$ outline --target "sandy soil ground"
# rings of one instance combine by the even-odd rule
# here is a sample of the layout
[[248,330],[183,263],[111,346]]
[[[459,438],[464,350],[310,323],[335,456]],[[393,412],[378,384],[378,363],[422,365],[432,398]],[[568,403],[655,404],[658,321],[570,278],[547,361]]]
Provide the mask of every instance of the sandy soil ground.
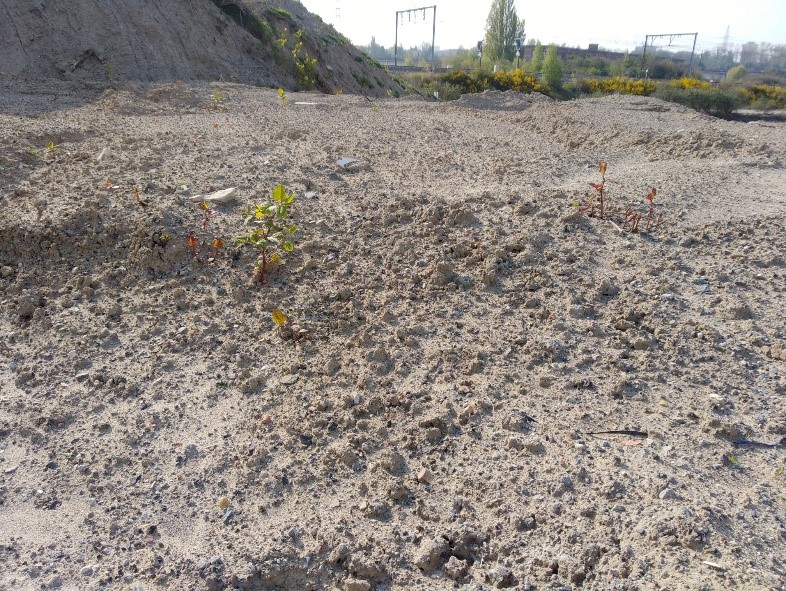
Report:
[[[0,589],[345,589],[543,589],[786,589],[786,228],[786,123],[723,121],[653,99],[618,96],[558,104],[540,96],[488,93],[451,103],[294,94],[285,107],[272,91],[222,84],[218,106],[215,86],[170,85],[107,89],[89,86],[0,87]],[[267,199],[277,182],[295,192],[296,248],[261,287],[251,277],[255,254],[231,241],[245,230],[243,209]],[[623,233],[612,222],[588,217],[572,206],[599,180],[597,161],[608,160],[609,198],[614,209],[641,203],[652,186],[665,223],[654,232]],[[215,205],[206,230],[192,197],[235,186],[237,201]],[[278,307],[306,333],[279,330],[270,315]],[[360,160],[344,169],[335,162],[344,155]],[[198,257],[188,248],[189,233],[200,242]],[[227,245],[214,254],[214,235]]]

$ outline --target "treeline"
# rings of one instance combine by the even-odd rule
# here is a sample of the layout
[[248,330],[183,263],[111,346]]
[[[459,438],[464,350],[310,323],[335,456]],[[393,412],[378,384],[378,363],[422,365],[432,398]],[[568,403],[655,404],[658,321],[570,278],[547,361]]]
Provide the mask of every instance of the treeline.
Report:
[[[687,75],[689,69],[725,72],[733,67],[743,65],[749,73],[786,75],[786,45],[749,42],[735,48],[720,47],[695,54],[692,61],[690,51],[672,52],[648,50],[647,65],[648,77],[656,79],[674,79]],[[639,46],[633,52],[621,54],[619,60],[593,56],[591,52],[574,49],[562,60],[565,73],[580,76],[641,76],[643,46]],[[434,67],[468,70],[478,69],[480,62],[476,48],[436,50]],[[398,61],[400,65],[432,68],[430,44],[424,43],[419,47],[399,48]],[[384,62],[394,60],[394,47],[385,48],[372,40],[369,45],[359,47],[372,58]],[[494,60],[501,69],[508,69],[516,65],[515,60]],[[531,63],[523,60],[518,64],[524,72],[536,73]],[[529,40],[526,45],[538,45],[537,40]],[[483,65],[491,65],[485,55]]]

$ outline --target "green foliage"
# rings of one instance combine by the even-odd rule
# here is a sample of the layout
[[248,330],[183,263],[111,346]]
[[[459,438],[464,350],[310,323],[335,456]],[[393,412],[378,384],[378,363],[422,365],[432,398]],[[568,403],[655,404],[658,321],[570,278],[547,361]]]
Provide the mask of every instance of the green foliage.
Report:
[[292,14],[285,10],[279,7],[272,7],[267,9],[266,13],[271,17],[287,21],[291,24],[295,25],[295,20]]
[[288,106],[288,98],[284,89],[282,88],[278,88],[277,91],[281,106],[285,106],[284,107]]
[[309,55],[303,46],[303,35],[300,29],[294,35],[295,42],[291,52],[291,55],[294,62],[295,76],[301,89],[306,90],[313,89],[316,85],[317,73],[316,64],[317,60]]
[[726,82],[737,83],[741,82],[747,76],[748,72],[747,68],[741,64],[736,66],[729,69],[726,74]]
[[358,73],[352,70],[351,74],[357,83],[362,87],[373,89],[374,85],[366,76]]
[[524,40],[524,20],[519,20],[517,14],[514,0],[493,0],[487,19],[484,51],[493,59],[512,60],[515,56],[514,40],[518,37]]
[[659,84],[654,94],[655,97],[671,102],[675,102],[696,110],[722,117],[729,117],[735,109],[740,108],[744,103],[743,97],[735,91],[714,87],[709,89],[693,88],[682,88],[664,84]]
[[226,109],[226,103],[225,105],[226,98],[221,88],[215,88],[212,94],[211,99],[206,108],[210,111],[219,112],[224,112]]
[[291,252],[295,249],[292,239],[298,227],[290,222],[290,208],[294,202],[295,196],[294,192],[287,192],[285,188],[279,184],[273,190],[269,202],[259,204],[246,212],[246,223],[254,226],[248,233],[235,238],[235,243],[242,246],[249,246],[255,248],[258,252],[254,275],[259,283],[265,283],[266,274],[282,265],[281,252]]
[[542,45],[539,40],[537,41],[534,48],[532,58],[530,64],[530,70],[533,72],[540,72],[543,67],[544,53]]
[[675,61],[667,59],[656,59],[652,64],[648,64],[648,76],[653,79],[664,80],[680,78],[686,76],[687,72],[687,68],[685,63]]
[[751,108],[766,110],[786,109],[786,86],[761,84],[755,84],[736,90],[739,94]]
[[551,88],[556,90],[562,87],[563,66],[558,54],[556,46],[552,44],[548,48],[544,60],[542,71],[543,80]]

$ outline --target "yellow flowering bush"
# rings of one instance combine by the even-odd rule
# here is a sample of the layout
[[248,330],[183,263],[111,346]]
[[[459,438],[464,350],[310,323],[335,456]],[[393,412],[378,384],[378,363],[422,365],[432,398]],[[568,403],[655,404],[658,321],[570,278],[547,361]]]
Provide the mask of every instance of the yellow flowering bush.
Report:
[[708,90],[713,86],[708,81],[695,78],[686,77],[682,77],[677,79],[671,80],[667,83],[671,88],[689,89],[695,89]]
[[591,94],[611,94],[616,93],[636,95],[648,95],[655,91],[656,86],[654,82],[624,77],[610,77],[612,78],[590,79],[585,79],[577,81],[575,85],[576,92]]

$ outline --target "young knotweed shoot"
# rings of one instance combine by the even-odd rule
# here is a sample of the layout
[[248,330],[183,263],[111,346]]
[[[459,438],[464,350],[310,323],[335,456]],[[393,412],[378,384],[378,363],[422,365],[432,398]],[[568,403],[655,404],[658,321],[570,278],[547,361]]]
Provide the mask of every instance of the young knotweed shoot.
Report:
[[656,211],[656,207],[654,202],[657,192],[655,188],[651,188],[645,198],[648,204],[646,211],[642,212],[630,205],[623,211],[615,211],[609,208],[608,196],[606,186],[607,180],[606,175],[607,165],[606,161],[599,161],[598,167],[602,180],[598,183],[588,183],[595,190],[595,194],[585,194],[581,199],[574,201],[573,205],[581,212],[589,216],[611,221],[620,220],[622,225],[620,229],[633,233],[637,232],[642,229],[649,231],[655,229],[663,223],[663,214]]
[[272,317],[278,329],[279,335],[283,340],[291,339],[295,345],[302,341],[309,338],[308,331],[304,329],[299,325],[295,323],[283,313],[280,309],[277,308],[272,311]]
[[[213,263],[216,259],[225,245],[223,239],[219,236],[214,236],[210,244],[212,251],[202,261],[199,257],[202,246],[201,242],[193,233],[189,233],[187,240],[192,258],[199,260],[209,265]],[[205,200],[197,204],[197,208],[202,212],[201,227],[203,233],[207,233],[210,221],[216,213]]]
[[285,106],[284,107],[288,106],[288,98],[283,88],[278,88],[277,92],[280,102],[281,106]]
[[248,233],[235,238],[235,243],[242,246],[247,245],[257,249],[258,257],[254,266],[254,276],[261,285],[265,282],[267,274],[282,264],[281,252],[291,252],[295,249],[292,239],[298,227],[290,222],[290,208],[295,198],[294,192],[289,192],[280,184],[273,189],[270,202],[258,204],[253,208],[247,211],[246,223],[255,226]]

